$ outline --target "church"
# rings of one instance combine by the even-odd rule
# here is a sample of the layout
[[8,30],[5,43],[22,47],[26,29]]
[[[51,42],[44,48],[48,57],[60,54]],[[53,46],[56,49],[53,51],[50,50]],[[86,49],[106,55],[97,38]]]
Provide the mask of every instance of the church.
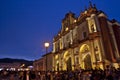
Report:
[[87,7],[84,11],[80,12],[80,14],[77,18],[73,12],[68,12],[63,19],[61,24],[61,28],[60,30],[53,39],[53,52],[52,50],[53,56],[53,69],[54,71],[58,71],[67,70],[67,71],[79,69],[81,68],[87,70],[91,69],[100,68],[104,70],[107,65],[108,65],[112,66],[116,68],[120,67],[120,23],[114,19],[113,20],[109,20],[106,14],[102,11],[97,9],[96,6],[91,3],[90,2],[88,9]]

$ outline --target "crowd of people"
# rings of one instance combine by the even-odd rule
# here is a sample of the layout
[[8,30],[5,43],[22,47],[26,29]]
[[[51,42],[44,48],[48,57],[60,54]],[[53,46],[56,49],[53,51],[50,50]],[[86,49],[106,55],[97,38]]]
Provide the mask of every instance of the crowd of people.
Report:
[[65,71],[53,72],[49,72],[48,71],[47,76],[46,78],[45,72],[36,72],[40,75],[38,75],[39,79],[37,80],[120,80],[120,69],[117,69],[114,68],[110,69],[104,69],[106,70],[98,69],[84,70],[83,69],[72,71]]
[[89,70],[77,69],[73,71],[47,71],[49,72],[41,71],[0,71],[0,80],[120,80],[120,68],[116,69],[114,67],[112,68],[106,68],[105,70],[99,69],[93,69]]

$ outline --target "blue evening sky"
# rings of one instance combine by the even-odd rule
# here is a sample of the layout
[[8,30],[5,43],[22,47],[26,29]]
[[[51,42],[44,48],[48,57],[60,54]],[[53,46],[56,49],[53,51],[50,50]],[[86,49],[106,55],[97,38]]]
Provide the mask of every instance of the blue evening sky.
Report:
[[[0,0],[0,58],[14,58],[32,60],[38,59],[42,56],[41,55],[45,54],[44,42],[48,40],[51,44],[49,51],[53,50],[52,49],[52,42],[53,38],[61,28],[61,21],[64,17],[67,12],[71,11],[73,12],[77,15],[75,16],[79,16],[81,10],[82,12],[89,4],[89,0]],[[119,6],[120,4],[120,0],[91,0],[93,4],[96,4],[97,8],[103,11],[108,15],[109,19],[113,19],[114,18],[119,21],[120,21],[120,10]]]

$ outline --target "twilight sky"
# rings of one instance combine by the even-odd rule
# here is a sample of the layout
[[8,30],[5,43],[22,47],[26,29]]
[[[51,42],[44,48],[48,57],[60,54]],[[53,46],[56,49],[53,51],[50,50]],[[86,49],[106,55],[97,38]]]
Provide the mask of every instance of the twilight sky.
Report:
[[[49,49],[50,52],[52,49],[52,42],[54,35],[56,35],[59,30],[60,30],[61,26],[61,21],[64,17],[67,12],[71,11],[73,12],[77,15],[75,16],[79,16],[81,10],[82,12],[85,8],[85,5],[87,8],[89,4],[89,0],[0,0],[0,58],[14,58],[32,60],[38,59],[42,56],[41,55],[45,54],[44,42],[47,41],[48,41],[51,43],[51,47]],[[91,0],[92,2],[92,3],[96,4],[96,5],[98,9],[103,11],[108,15],[109,19],[113,19],[114,18],[119,21],[120,21],[120,10],[119,6],[120,4],[120,0]]]

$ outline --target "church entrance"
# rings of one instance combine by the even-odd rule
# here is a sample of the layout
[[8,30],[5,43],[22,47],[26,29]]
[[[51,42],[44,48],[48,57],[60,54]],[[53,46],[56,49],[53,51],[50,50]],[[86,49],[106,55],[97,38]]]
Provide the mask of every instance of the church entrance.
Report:
[[57,71],[59,71],[59,63],[57,63]]
[[87,71],[88,70],[92,68],[91,62],[91,58],[89,54],[88,53],[84,59],[84,67]]
[[63,70],[70,71],[72,70],[72,59],[71,59],[69,51],[65,51],[64,55],[63,56],[63,63],[62,61],[63,65]]
[[71,58],[69,56],[69,58],[66,62],[67,67],[66,65],[67,68],[67,71],[71,71],[72,69]]
[[88,45],[87,44],[83,44],[80,49],[80,53],[81,63],[81,67],[86,70],[88,70],[92,68],[92,64],[91,59],[90,49]]

